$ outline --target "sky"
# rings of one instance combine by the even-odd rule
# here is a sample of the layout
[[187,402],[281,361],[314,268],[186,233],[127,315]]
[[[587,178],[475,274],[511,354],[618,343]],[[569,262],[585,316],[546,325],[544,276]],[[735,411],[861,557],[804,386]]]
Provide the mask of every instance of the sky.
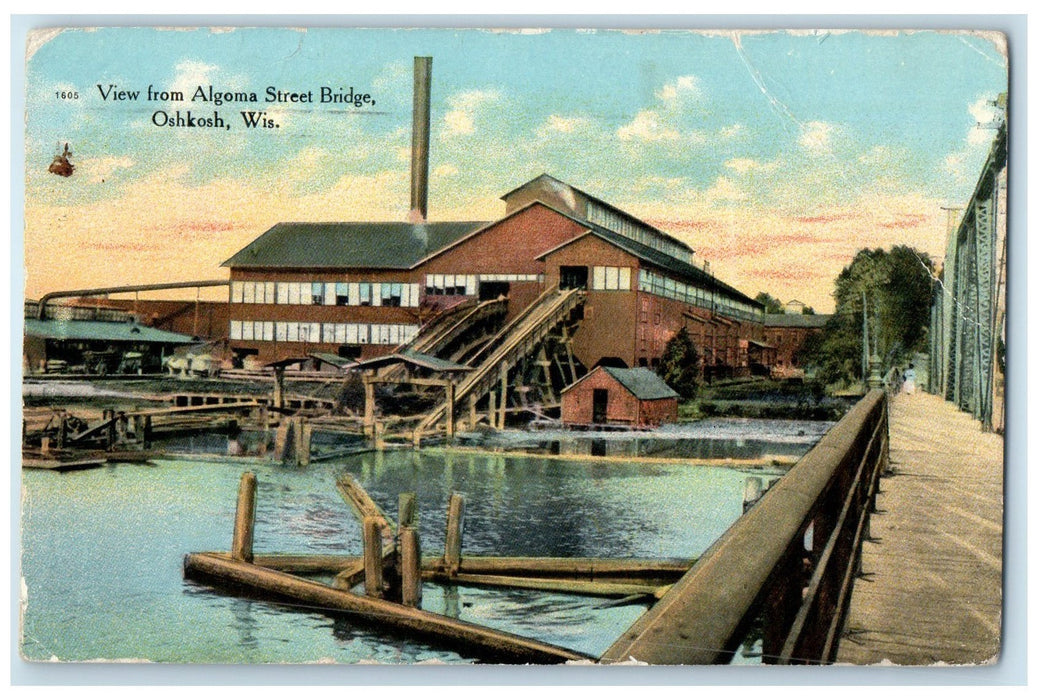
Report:
[[[413,56],[433,56],[429,220],[492,220],[504,215],[500,196],[544,171],[609,202],[686,241],[715,275],[753,297],[761,291],[831,312],[833,281],[860,248],[905,244],[943,260],[950,208],[968,203],[995,132],[983,127],[1000,113],[989,103],[1008,88],[1005,49],[1000,35],[933,32],[710,32],[256,29],[154,29],[125,27],[32,34],[27,52],[25,244],[26,298],[64,289],[226,278],[220,263],[279,221],[404,221],[408,214]],[[164,126],[178,112],[208,119],[218,112],[225,127]],[[68,142],[76,170],[68,179],[48,172],[48,165]],[[335,93],[368,94],[374,104],[320,103],[321,86]],[[212,91],[256,93],[257,102],[225,101],[221,106],[195,95]],[[268,89],[313,95],[313,103],[265,102]],[[246,128],[242,112],[263,112],[278,128]],[[148,90],[182,92],[185,99],[146,98]],[[139,91],[138,99],[114,99],[118,91]]]

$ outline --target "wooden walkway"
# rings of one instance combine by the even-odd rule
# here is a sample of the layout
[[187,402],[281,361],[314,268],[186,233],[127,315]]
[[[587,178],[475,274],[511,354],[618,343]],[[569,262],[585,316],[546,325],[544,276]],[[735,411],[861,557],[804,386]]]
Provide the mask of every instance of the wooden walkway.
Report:
[[837,663],[919,665],[993,663],[999,654],[1002,592],[1003,449],[1002,436],[981,432],[979,422],[937,397],[923,393],[896,396],[890,405],[891,465],[894,474],[883,479],[871,525],[872,540],[863,545],[862,577],[855,582],[845,633],[839,648]]

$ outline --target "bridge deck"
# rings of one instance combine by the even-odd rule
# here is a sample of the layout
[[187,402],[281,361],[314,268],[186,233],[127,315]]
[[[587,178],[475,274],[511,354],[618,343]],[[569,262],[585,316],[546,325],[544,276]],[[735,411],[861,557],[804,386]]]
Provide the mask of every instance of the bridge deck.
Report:
[[872,664],[887,661],[903,665],[991,663],[999,653],[1002,589],[1003,443],[1001,436],[981,432],[979,422],[933,395],[921,393],[894,397],[890,410],[890,461],[894,475],[883,479],[871,525],[872,542],[863,544],[863,576],[855,583],[844,635],[839,647],[837,663]]

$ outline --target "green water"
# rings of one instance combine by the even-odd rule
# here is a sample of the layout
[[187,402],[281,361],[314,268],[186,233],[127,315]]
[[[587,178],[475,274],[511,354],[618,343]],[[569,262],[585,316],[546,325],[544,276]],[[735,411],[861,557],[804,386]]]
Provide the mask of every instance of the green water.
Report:
[[[463,552],[471,554],[613,557],[691,557],[699,554],[740,515],[744,473],[734,470],[680,465],[594,464],[554,459],[463,456],[404,451],[360,455],[306,469],[164,460],[153,466],[124,464],[65,474],[25,470],[22,475],[23,656],[30,660],[142,659],[181,663],[359,662],[410,663],[432,660],[460,664],[474,661],[437,646],[411,640],[350,619],[326,615],[322,611],[230,596],[182,578],[183,555],[193,551],[229,549],[239,477],[246,468],[258,474],[255,552],[357,554],[361,551],[359,526],[333,485],[337,471],[351,471],[387,512],[394,512],[399,492],[417,493],[423,552],[442,551],[447,499],[452,489],[467,494]],[[424,585],[422,608],[599,655],[645,610],[645,606],[601,607],[602,599],[532,591]]]

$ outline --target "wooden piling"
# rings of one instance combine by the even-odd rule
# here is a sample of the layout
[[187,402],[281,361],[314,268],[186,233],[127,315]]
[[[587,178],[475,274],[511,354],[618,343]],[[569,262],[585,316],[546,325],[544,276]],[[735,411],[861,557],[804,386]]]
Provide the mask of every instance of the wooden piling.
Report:
[[295,450],[296,454],[295,461],[298,466],[309,466],[311,457],[312,425],[308,423],[301,417],[294,418],[295,424]]
[[474,393],[470,393],[468,397],[469,415],[468,430],[473,430],[477,422],[477,418],[476,407],[477,399]]
[[444,566],[448,573],[453,576],[457,573],[460,566],[464,515],[464,495],[457,493],[452,493],[449,500],[447,518],[444,557]]
[[507,362],[501,363],[500,388],[499,417],[497,426],[500,430],[505,428],[508,393],[508,372],[509,368]]
[[453,382],[448,381],[445,386],[446,392],[446,436],[449,440],[453,440],[456,431],[455,418],[455,386]]
[[244,472],[240,481],[231,552],[232,558],[239,561],[252,562],[253,558],[254,527],[255,517],[256,475],[252,472]]
[[365,594],[370,597],[383,598],[383,565],[382,542],[382,523],[376,517],[365,517],[362,526]]
[[763,488],[763,481],[761,477],[747,477],[744,484],[743,503],[743,513],[747,512],[761,497]]
[[398,528],[411,527],[416,523],[416,494],[408,492],[399,494],[398,507]]
[[399,530],[400,549],[401,599],[402,604],[409,607],[420,607],[422,595],[421,551],[418,530],[410,526],[402,526]]
[[370,374],[365,374],[363,380],[365,395],[363,429],[364,434],[374,439],[375,437],[375,404],[373,376]]
[[274,458],[277,461],[282,462],[286,459],[288,451],[290,431],[292,427],[290,421],[282,421],[278,426],[275,433]]

